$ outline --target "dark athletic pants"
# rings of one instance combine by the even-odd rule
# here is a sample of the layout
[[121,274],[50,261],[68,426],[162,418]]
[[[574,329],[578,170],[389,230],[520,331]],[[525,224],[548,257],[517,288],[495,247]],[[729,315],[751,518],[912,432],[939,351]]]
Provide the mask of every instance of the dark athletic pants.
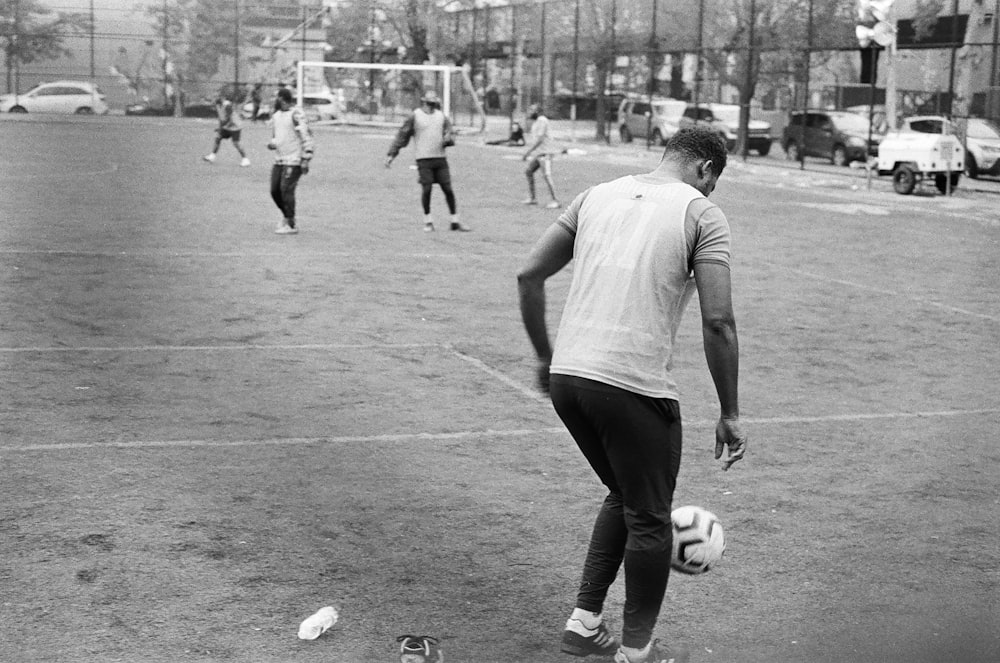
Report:
[[295,208],[296,204],[295,193],[298,181],[302,174],[300,166],[292,166],[276,164],[272,167],[270,187],[270,195],[289,223],[292,228],[295,224]]
[[597,515],[585,562],[576,607],[600,613],[609,589],[623,561],[625,570],[625,600],[622,645],[642,648],[650,641],[665,593],[669,575],[672,540],[671,507],[681,457],[682,437],[679,403],[675,400],[650,398],[587,379],[553,374],[550,381],[550,394],[555,409],[594,470],[609,492]]

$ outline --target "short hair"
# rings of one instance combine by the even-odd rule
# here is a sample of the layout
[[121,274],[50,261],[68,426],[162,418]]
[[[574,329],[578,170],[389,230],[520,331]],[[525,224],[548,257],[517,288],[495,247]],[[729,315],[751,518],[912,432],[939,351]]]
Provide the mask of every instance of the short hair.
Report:
[[277,97],[283,101],[287,103],[292,103],[293,99],[292,91],[287,88],[280,88],[277,92]]
[[705,160],[710,160],[712,164],[712,171],[717,177],[721,175],[727,163],[727,151],[724,139],[714,130],[704,127],[685,127],[676,132],[665,144],[664,156],[686,162]]

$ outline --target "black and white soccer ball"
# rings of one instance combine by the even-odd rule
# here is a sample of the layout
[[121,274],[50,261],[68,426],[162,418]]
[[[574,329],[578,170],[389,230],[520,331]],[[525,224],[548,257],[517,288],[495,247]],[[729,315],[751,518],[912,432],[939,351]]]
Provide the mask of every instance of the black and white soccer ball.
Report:
[[673,543],[671,559],[671,568],[684,574],[695,575],[705,573],[722,559],[725,549],[725,534],[720,521],[714,514],[699,506],[681,506],[671,512],[671,517],[673,528]]

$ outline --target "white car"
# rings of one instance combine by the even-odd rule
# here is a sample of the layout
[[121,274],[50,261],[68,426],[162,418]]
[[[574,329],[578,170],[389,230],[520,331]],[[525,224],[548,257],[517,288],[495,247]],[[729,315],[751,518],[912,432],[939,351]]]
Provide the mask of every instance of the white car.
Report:
[[[735,104],[711,103],[697,104],[689,104],[685,110],[680,123],[681,127],[696,126],[704,126],[716,129],[724,140],[729,151],[734,151],[737,146],[740,118],[740,106]],[[770,150],[773,141],[770,122],[750,119],[748,123],[748,149],[755,151],[761,156],[767,156]]]
[[105,114],[109,111],[103,92],[96,86],[88,82],[66,80],[41,84],[25,93],[0,95],[0,112],[21,113],[52,113]]
[[[304,94],[302,107],[309,122],[339,119],[344,111],[344,104],[337,94],[329,92],[315,92]],[[262,120],[269,118],[273,104],[273,97],[262,102],[258,110],[257,119]],[[253,112],[253,102],[246,102],[242,109],[242,118],[251,119]],[[293,89],[294,98],[298,99]]]
[[979,118],[968,118],[964,123],[960,121],[960,126],[964,124],[964,138],[966,149],[966,161],[965,174],[969,177],[975,179],[982,175],[1000,176],[1000,127],[991,120]]
[[619,132],[623,143],[631,142],[634,138],[649,139],[653,144],[661,145],[678,131],[681,117],[687,105],[686,102],[672,99],[654,98],[651,104],[648,98],[636,98],[625,98],[621,103],[618,112]]

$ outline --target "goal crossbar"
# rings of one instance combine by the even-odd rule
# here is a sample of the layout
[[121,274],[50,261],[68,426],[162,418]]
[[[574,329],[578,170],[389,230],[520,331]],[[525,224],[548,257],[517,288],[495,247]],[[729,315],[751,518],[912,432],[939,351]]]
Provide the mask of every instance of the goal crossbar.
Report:
[[485,111],[472,83],[467,66],[369,63],[313,61],[298,61],[296,71],[296,87],[297,103],[302,106],[305,95],[305,74],[306,68],[310,67],[384,71],[407,71],[437,73],[442,74],[441,80],[442,88],[442,112],[446,115],[451,115],[451,97],[452,89],[451,75],[460,74],[466,89],[472,100],[476,113],[481,119],[481,130],[485,130]]

